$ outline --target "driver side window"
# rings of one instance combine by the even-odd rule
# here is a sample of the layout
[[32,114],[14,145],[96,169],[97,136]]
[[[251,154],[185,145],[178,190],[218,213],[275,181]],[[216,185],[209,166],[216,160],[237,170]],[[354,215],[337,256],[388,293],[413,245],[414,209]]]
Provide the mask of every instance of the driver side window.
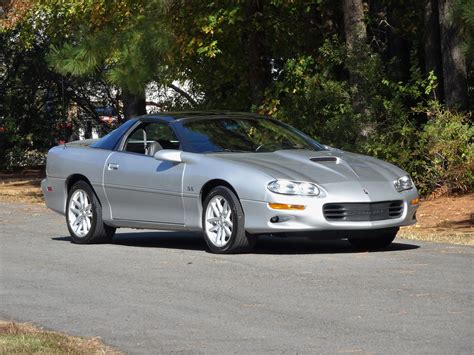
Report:
[[128,136],[124,146],[124,151],[125,151],[153,156],[158,151],[162,149],[179,149],[180,143],[172,130],[168,125],[160,123],[143,123]]

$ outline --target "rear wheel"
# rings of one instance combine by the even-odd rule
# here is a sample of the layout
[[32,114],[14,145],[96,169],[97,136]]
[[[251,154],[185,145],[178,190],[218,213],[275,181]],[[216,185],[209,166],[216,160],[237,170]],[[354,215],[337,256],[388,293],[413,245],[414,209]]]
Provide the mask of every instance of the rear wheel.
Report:
[[110,242],[115,234],[116,229],[104,224],[102,218],[102,209],[100,203],[90,185],[84,181],[77,181],[70,189],[68,195],[66,217],[67,226],[73,242],[78,244],[101,243]]
[[395,238],[398,231],[398,227],[393,229],[385,230],[375,237],[367,238],[350,238],[348,239],[351,244],[358,249],[365,250],[378,250],[387,248],[391,244]]
[[239,200],[233,191],[226,187],[219,186],[215,188],[209,193],[204,202],[203,209],[202,222],[205,240],[211,252],[218,253],[242,253],[250,251],[253,247],[255,243],[255,238],[246,233],[244,226],[244,214]]

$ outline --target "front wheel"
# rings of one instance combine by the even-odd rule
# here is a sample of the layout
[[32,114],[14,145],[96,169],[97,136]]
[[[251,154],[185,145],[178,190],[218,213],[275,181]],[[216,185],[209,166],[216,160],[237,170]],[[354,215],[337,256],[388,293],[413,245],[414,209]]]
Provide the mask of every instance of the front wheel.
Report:
[[226,187],[220,186],[213,189],[207,196],[203,205],[203,209],[202,222],[205,240],[211,252],[224,254],[225,253],[242,253],[250,251],[253,247],[255,243],[255,238],[246,233],[244,225],[244,214],[239,200],[233,191]]
[[398,231],[398,227],[393,229],[385,230],[379,233],[376,237],[366,238],[349,238],[348,240],[352,245],[358,249],[365,250],[378,250],[387,248],[391,244],[395,238]]
[[102,209],[100,203],[90,185],[84,181],[77,181],[69,190],[67,203],[66,218],[67,226],[73,242],[79,244],[102,243],[110,242],[115,234],[116,229],[112,227],[105,225],[102,220]]

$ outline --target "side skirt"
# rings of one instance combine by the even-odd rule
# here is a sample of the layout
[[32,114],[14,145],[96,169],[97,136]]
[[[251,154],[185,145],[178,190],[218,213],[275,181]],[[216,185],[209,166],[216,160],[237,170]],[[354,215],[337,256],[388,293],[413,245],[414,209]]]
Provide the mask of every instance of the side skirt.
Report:
[[180,231],[190,231],[184,224],[164,223],[147,221],[139,221],[119,219],[112,219],[114,220],[104,221],[107,225],[114,227],[123,228],[127,228],[150,229],[163,230]]

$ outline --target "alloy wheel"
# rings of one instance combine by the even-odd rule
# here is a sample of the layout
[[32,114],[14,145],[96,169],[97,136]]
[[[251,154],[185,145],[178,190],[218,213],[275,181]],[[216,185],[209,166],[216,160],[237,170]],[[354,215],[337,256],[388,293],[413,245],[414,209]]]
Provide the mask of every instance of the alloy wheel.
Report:
[[205,231],[211,243],[218,247],[224,247],[231,239],[233,227],[232,217],[232,210],[230,204],[223,196],[217,195],[210,200],[207,206],[205,222]]
[[79,237],[84,237],[90,232],[93,217],[92,210],[92,203],[89,197],[85,191],[81,189],[75,190],[69,201],[68,212],[68,217],[69,225],[72,231]]

